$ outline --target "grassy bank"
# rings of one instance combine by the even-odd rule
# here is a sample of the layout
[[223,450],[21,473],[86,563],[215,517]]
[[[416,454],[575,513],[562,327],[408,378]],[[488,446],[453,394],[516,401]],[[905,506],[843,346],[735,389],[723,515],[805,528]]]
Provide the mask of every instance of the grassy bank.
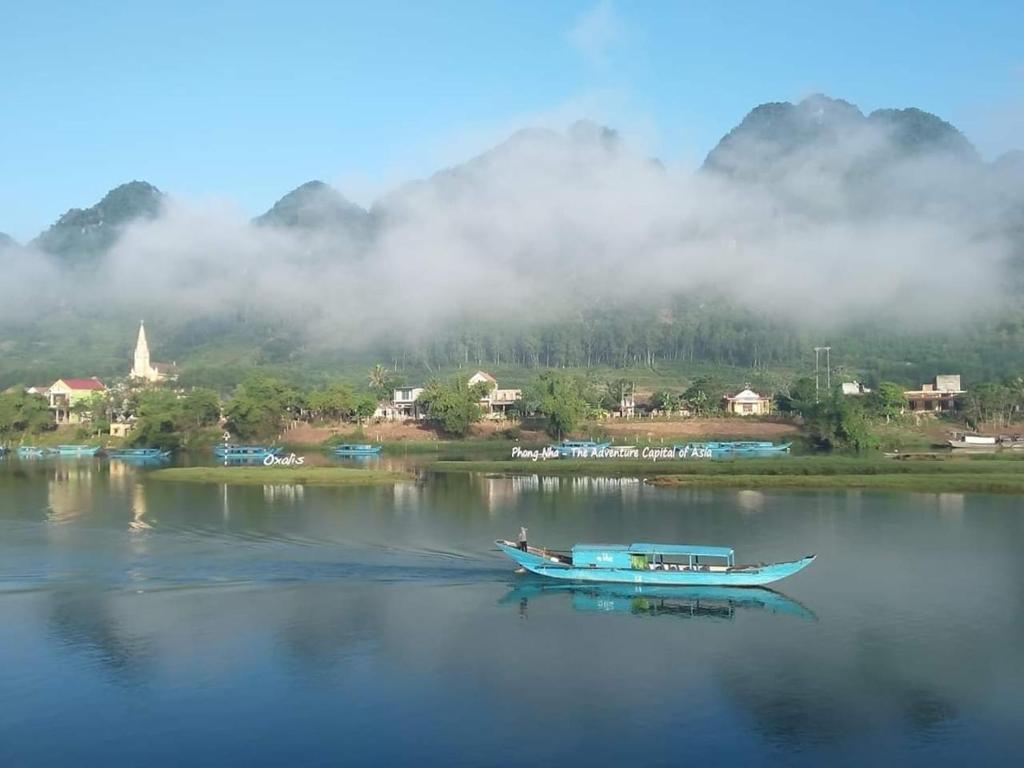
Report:
[[1024,474],[977,473],[973,474],[951,473],[947,474],[923,473],[917,474],[789,475],[666,475],[647,479],[648,483],[662,487],[679,487],[769,489],[773,488],[796,489],[866,489],[933,493],[964,492],[1024,494]]
[[615,476],[644,477],[652,484],[664,486],[774,488],[871,488],[913,491],[963,491],[1024,493],[1024,463],[1015,458],[945,457],[923,460],[898,460],[833,456],[809,456],[768,459],[702,460],[669,460],[661,461],[625,460],[473,461],[438,461],[431,465],[431,470],[443,472],[474,472],[518,474]]
[[390,484],[406,479],[404,474],[391,471],[334,467],[185,467],[161,469],[151,472],[147,476],[155,480],[180,482],[253,485],[276,484],[328,485],[369,485]]
[[1024,474],[1024,464],[1017,458],[959,457],[910,460],[896,460],[872,457],[866,458],[842,456],[790,456],[767,459],[708,460],[704,459],[668,459],[656,462],[632,459],[590,459],[533,461],[521,460],[437,461],[430,465],[432,470],[542,474],[579,474],[649,476],[672,475],[697,476],[728,476],[737,475],[782,476],[994,474]]

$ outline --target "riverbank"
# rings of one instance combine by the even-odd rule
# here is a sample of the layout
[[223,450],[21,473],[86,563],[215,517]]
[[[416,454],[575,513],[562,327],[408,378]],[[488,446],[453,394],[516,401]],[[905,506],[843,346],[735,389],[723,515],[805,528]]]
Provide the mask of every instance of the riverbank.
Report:
[[385,485],[409,479],[404,473],[392,471],[338,467],[260,467],[186,467],[159,469],[148,473],[146,477],[161,481],[239,485],[286,484],[295,485]]
[[974,492],[979,493],[1024,494],[1024,474],[979,473],[973,474],[951,474],[924,473],[920,474],[789,475],[669,475],[647,478],[646,483],[661,487],[688,487],[711,488],[767,489],[855,489],[934,493]]
[[643,478],[652,485],[684,487],[785,488],[871,488],[910,491],[1024,493],[1024,462],[1016,458],[972,457],[945,457],[922,460],[900,460],[835,456],[809,456],[759,459],[645,461],[641,460],[597,459],[530,461],[437,461],[429,466],[433,472],[472,472],[498,474],[581,475]]

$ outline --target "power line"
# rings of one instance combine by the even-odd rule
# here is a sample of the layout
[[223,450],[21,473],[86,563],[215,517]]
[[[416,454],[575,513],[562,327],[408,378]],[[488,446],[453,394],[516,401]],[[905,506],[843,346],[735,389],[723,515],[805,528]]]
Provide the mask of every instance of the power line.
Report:
[[830,346],[820,346],[814,347],[815,355],[815,399],[816,405],[819,401],[820,378],[819,369],[820,352],[824,351],[826,354],[826,391],[831,393],[831,385]]

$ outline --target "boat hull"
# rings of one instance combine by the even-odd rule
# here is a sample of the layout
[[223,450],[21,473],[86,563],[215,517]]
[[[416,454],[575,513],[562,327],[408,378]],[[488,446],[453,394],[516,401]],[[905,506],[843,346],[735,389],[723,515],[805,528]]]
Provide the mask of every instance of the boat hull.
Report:
[[59,445],[56,450],[60,456],[71,456],[76,457],[95,456],[100,449],[100,446],[76,445]]
[[798,572],[815,560],[814,554],[794,561],[755,566],[743,566],[721,570],[689,570],[669,571],[590,567],[576,567],[553,556],[546,557],[535,550],[524,552],[510,542],[498,540],[496,544],[504,553],[523,568],[532,573],[549,578],[580,583],[636,584],[659,586],[714,586],[751,587],[771,584]]
[[990,443],[989,442],[981,443],[958,440],[947,440],[948,445],[952,448],[966,450],[988,450],[990,451],[998,449],[1000,445],[994,441]]
[[337,456],[375,456],[381,453],[382,446],[369,446],[371,447],[347,448],[341,447],[333,449],[332,453]]

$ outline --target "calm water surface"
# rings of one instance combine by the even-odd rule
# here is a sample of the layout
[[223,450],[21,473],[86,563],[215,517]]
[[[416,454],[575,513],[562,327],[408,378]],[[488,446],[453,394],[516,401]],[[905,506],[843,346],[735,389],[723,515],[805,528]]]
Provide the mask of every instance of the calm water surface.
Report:
[[[1016,496],[667,490],[646,487],[635,480],[438,475],[389,488],[224,487],[162,484],[136,470],[101,461],[0,463],[0,766],[95,765],[549,765],[562,758],[592,765],[677,765],[697,760],[740,765],[1013,764],[1024,743],[1024,508]],[[633,595],[598,589],[549,588],[515,574],[490,542],[515,535],[522,523],[536,543],[565,547],[581,540],[694,542],[735,546],[740,560],[767,561],[817,552],[819,560],[773,593]]]

